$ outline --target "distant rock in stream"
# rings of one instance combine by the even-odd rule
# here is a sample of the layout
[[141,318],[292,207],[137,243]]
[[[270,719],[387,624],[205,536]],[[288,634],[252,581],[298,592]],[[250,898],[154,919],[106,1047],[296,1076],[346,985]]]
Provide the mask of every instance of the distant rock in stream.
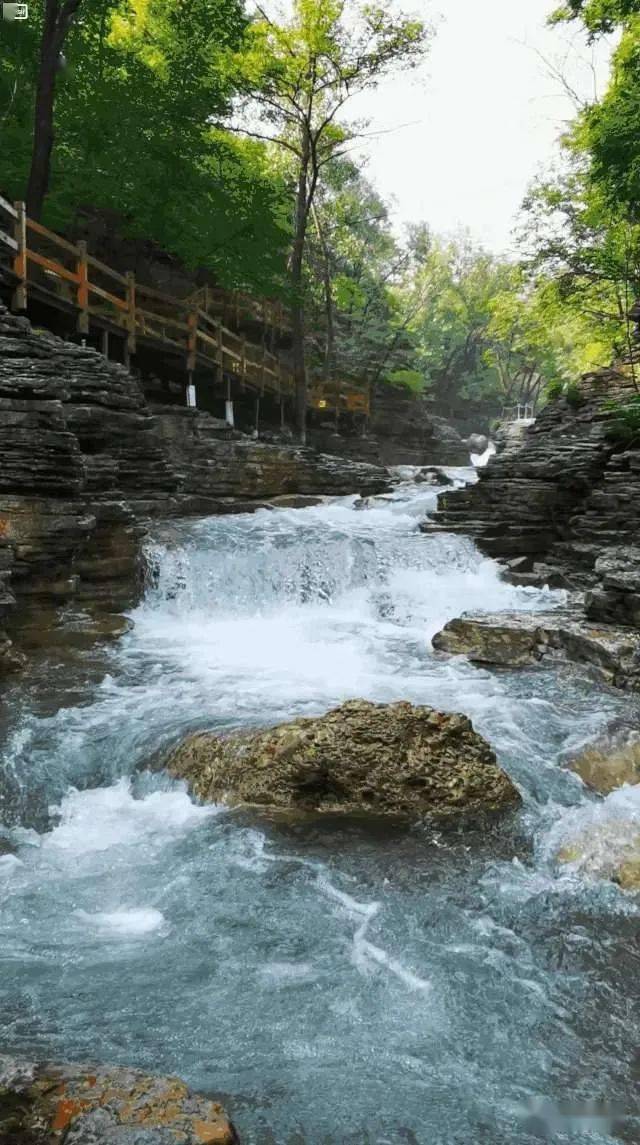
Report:
[[220,1104],[192,1091],[178,1078],[150,1076],[131,1069],[81,1065],[35,1064],[0,1056],[0,1142],[4,1145],[80,1145],[240,1145],[236,1131]]
[[624,689],[640,692],[640,632],[628,628],[596,624],[586,619],[579,607],[537,612],[466,613],[448,622],[442,630],[433,637],[432,643],[435,650],[465,655],[473,662],[507,668],[519,668],[557,661],[571,662],[590,667],[605,682]]
[[206,801],[250,805],[287,811],[400,817],[406,819],[433,818],[441,821],[498,811],[519,805],[520,797],[509,777],[498,766],[494,752],[463,715],[449,714],[404,702],[384,705],[354,699],[317,718],[302,718],[265,730],[222,736],[204,732],[189,737],[172,753],[165,766],[172,775],[186,780],[196,796]]

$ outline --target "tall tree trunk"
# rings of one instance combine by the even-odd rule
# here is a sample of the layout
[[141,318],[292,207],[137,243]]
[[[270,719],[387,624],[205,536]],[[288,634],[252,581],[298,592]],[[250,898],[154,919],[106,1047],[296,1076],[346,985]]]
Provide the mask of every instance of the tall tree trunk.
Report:
[[303,290],[303,267],[309,208],[308,178],[310,157],[310,147],[307,133],[303,130],[302,147],[296,201],[293,245],[290,265],[293,296],[291,311],[293,366],[295,386],[296,427],[301,443],[306,443],[307,387],[305,351],[305,316]]
[[36,221],[40,219],[49,184],[52,151],[54,142],[54,131],[53,126],[56,78],[61,52],[65,39],[81,0],[68,0],[60,7],[60,0],[46,0],[44,24],[40,52],[40,59],[35,106],[32,157],[26,195],[27,214]]
[[[312,215],[322,254],[322,270],[326,323],[326,336],[324,370],[324,381],[328,384],[333,377],[335,366],[335,319],[331,275],[330,250],[317,212],[312,205]],[[335,379],[336,395],[335,421],[337,427],[339,420],[339,402],[340,390],[338,378]]]

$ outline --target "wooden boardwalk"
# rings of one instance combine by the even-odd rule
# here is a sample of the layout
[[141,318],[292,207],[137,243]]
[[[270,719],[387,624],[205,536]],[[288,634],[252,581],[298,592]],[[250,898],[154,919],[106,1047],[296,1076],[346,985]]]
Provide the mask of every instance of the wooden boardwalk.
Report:
[[[137,281],[133,273],[119,273],[89,253],[85,242],[73,243],[26,216],[24,203],[12,204],[0,196],[0,262],[8,273],[13,288],[12,309],[24,312],[31,299],[74,314],[78,333],[87,335],[93,330],[101,330],[103,351],[108,354],[110,333],[124,339],[124,359],[127,365],[138,347],[146,346],[171,353],[184,367],[187,382],[207,371],[218,380],[226,379],[229,387],[234,380],[259,396],[267,393],[282,401],[295,395],[295,380],[289,364],[276,351],[277,340],[287,329],[282,303],[256,300],[239,292],[230,292],[206,286],[181,299],[164,293]],[[365,414],[369,413],[369,386],[332,383],[324,387],[314,387],[309,396],[309,406],[320,410],[337,408]],[[243,331],[243,326],[260,330],[261,342],[250,341]]]

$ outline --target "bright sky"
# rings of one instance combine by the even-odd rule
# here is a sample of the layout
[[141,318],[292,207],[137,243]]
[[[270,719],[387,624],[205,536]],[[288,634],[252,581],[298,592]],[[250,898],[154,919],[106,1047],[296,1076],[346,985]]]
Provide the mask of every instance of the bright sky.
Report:
[[500,252],[512,248],[511,229],[529,182],[539,169],[549,165],[557,151],[557,139],[565,123],[574,115],[574,105],[557,77],[549,74],[548,63],[560,69],[580,98],[593,98],[594,82],[601,94],[606,84],[610,45],[603,42],[592,52],[573,26],[546,27],[546,16],[558,4],[551,0],[413,0],[402,0],[402,9],[416,12],[437,27],[430,54],[419,75],[392,80],[358,102],[357,114],[369,117],[378,131],[411,124],[400,130],[371,138],[366,145],[369,176],[386,198],[394,200],[397,223],[424,220],[440,233],[467,227],[485,246]]

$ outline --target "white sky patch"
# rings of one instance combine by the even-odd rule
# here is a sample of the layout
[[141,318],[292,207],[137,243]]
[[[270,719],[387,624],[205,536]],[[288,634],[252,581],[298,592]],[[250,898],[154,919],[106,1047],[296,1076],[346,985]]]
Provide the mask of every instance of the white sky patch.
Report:
[[592,50],[574,26],[547,27],[546,20],[555,0],[422,0],[412,4],[402,0],[401,9],[413,11],[437,27],[429,55],[419,73],[386,81],[375,91],[358,98],[348,108],[349,115],[371,119],[371,131],[382,132],[366,140],[361,150],[367,161],[367,173],[384,197],[391,200],[397,225],[425,220],[438,232],[451,232],[465,227],[488,248],[504,253],[513,248],[512,229],[528,184],[539,170],[549,166],[557,154],[557,138],[576,112],[575,103],[544,61],[559,69],[580,99],[589,100],[606,86],[612,42],[602,41]]

